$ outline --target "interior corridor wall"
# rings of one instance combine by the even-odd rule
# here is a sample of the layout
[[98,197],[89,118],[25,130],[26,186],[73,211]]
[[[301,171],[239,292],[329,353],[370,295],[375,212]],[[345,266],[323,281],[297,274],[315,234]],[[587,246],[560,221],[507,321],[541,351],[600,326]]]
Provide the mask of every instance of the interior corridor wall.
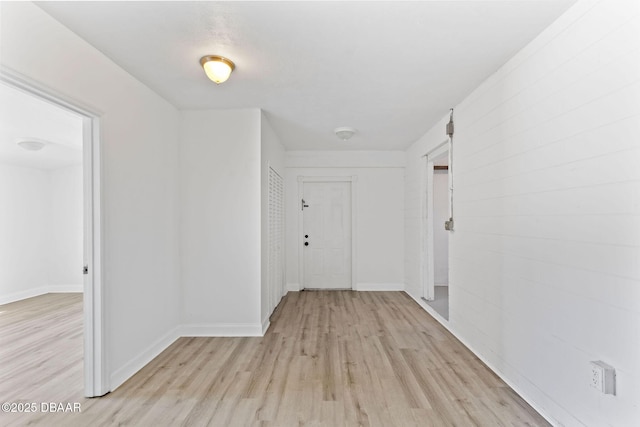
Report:
[[[455,107],[454,166],[455,231],[451,234],[450,320],[446,326],[515,388],[523,397],[557,426],[636,426],[640,417],[640,153],[640,3],[631,0],[587,1],[580,1]],[[446,116],[407,151],[406,202],[406,289],[418,302],[422,293],[419,276],[420,232],[420,157],[444,140]],[[590,361],[601,360],[616,368],[616,396],[605,395],[590,386]]]
[[104,306],[108,349],[108,366],[112,389],[118,386],[156,355],[175,339],[179,320],[179,303],[177,214],[178,112],[174,107],[122,69],[104,55],[31,2],[0,2],[0,62],[3,68],[19,75],[51,93],[99,115],[102,156],[103,283],[106,290]]
[[299,221],[300,199],[298,195],[298,176],[331,177],[335,176],[356,177],[352,185],[355,189],[355,215],[356,227],[353,242],[356,247],[355,267],[356,281],[353,285],[356,290],[404,290],[404,284],[404,167],[405,161],[403,152],[361,151],[287,151],[285,155],[286,175],[285,179],[286,221],[286,277],[288,290],[301,290],[299,271],[299,252],[302,242],[298,227]]
[[235,336],[262,335],[261,308],[261,113],[259,109],[236,110],[212,110],[182,111],[180,147],[180,213],[181,255],[181,280],[182,286],[181,313],[183,325],[182,336],[213,336],[230,335]]

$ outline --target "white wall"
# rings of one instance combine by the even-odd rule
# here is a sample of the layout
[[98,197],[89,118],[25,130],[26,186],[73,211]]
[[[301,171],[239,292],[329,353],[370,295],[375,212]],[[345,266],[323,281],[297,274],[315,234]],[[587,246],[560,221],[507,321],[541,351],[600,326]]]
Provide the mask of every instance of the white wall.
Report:
[[48,262],[51,232],[51,201],[49,197],[48,172],[41,170],[0,164],[0,304],[2,304],[45,293],[49,285],[49,266]]
[[[640,417],[640,112],[640,2],[630,1],[580,1],[455,108],[454,164],[455,182],[455,229],[451,243],[450,319],[447,326],[530,402],[558,426],[636,426]],[[445,118],[407,151],[406,214],[407,290],[417,300],[421,295],[419,279],[419,157],[445,139]],[[602,395],[589,386],[591,360],[602,360],[617,368],[617,396]]]
[[48,172],[50,189],[48,197],[50,198],[51,243],[49,258],[49,286],[53,289],[74,290],[81,293],[83,286],[83,276],[82,272],[83,258],[83,169],[82,164],[53,170]]
[[403,244],[404,222],[404,154],[400,152],[337,151],[333,152],[303,151],[285,152],[286,175],[285,179],[286,219],[286,263],[287,285],[289,290],[299,290],[298,253],[302,239],[298,234],[298,220],[300,205],[297,176],[357,176],[357,181],[353,183],[356,194],[356,230],[354,242],[356,246],[356,283],[354,288],[360,290],[400,290],[404,288],[404,249]]
[[112,387],[116,387],[154,356],[175,338],[179,319],[178,250],[176,203],[178,120],[176,109],[112,62],[105,56],[33,4],[25,2],[2,2],[0,36],[1,64],[72,102],[99,113],[102,148],[104,245],[104,286],[106,290],[105,315],[108,346],[108,363]]
[[261,114],[259,109],[241,110],[217,110],[183,111],[180,144],[181,267],[183,335],[262,335],[261,314]]
[[[284,156],[285,150],[279,138],[275,133],[263,111],[261,114],[261,318],[263,330],[268,323],[268,319],[275,308],[270,305],[268,267],[269,257],[269,243],[268,239],[269,233],[268,215],[269,203],[269,168],[271,167],[284,179],[285,174],[284,161]],[[287,290],[283,289],[283,296]]]
[[444,224],[449,218],[450,213],[449,204],[450,204],[448,187],[449,187],[447,171],[434,171],[433,180],[433,186],[434,244],[434,283],[439,286],[448,285],[449,255],[449,232],[444,228]]
[[82,292],[83,278],[81,271],[83,256],[82,166],[74,166],[53,170],[45,170],[0,164],[0,218],[0,304],[7,303],[51,292]]

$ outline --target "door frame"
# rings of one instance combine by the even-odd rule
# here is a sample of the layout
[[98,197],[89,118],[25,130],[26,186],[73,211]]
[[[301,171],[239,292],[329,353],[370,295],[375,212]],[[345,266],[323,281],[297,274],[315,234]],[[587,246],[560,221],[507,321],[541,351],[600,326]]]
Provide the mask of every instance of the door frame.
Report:
[[[451,163],[451,144],[449,138],[425,154],[422,158],[423,165],[422,169],[421,190],[421,245],[420,268],[420,282],[422,286],[422,297],[428,301],[433,301],[435,297],[434,245],[433,198],[434,167],[433,160],[443,154],[448,152],[449,158],[449,163]],[[451,174],[449,174],[448,195],[448,200],[450,200],[451,192]],[[449,212],[451,215],[451,206],[449,206]]]
[[[304,183],[315,183],[345,182],[350,184],[351,198],[351,290],[357,290],[356,257],[357,252],[356,247],[357,235],[356,218],[357,184],[358,178],[356,174],[352,176],[297,176],[298,186],[298,197],[295,203],[300,203],[303,198]],[[304,290],[304,254],[302,242],[300,238],[303,234],[303,213],[301,205],[297,205],[298,217],[298,231],[296,239],[298,250],[298,277],[300,290]]]
[[[104,297],[103,280],[103,261],[102,186],[100,113],[73,101],[36,81],[4,67],[0,67],[0,81],[11,87],[75,114],[82,119],[83,145],[83,240],[84,265],[88,267],[88,273],[84,275],[83,288],[84,385],[84,396],[89,397],[101,396],[111,391],[108,379],[108,366],[106,354],[105,309],[106,302]],[[84,267],[79,265],[79,269]]]

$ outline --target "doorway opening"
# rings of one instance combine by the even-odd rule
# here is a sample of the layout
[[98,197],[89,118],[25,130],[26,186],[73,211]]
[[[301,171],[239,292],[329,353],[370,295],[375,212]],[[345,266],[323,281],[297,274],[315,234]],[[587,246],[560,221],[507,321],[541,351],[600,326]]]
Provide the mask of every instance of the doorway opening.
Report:
[[[70,220],[71,210],[65,204],[58,204],[60,221],[56,221],[53,214],[48,233],[65,242],[68,247],[54,251],[52,247],[48,249],[47,260],[54,265],[53,271],[65,278],[74,277],[74,291],[82,291],[81,301],[82,313],[78,321],[82,323],[82,342],[78,364],[82,366],[82,383],[77,384],[78,390],[83,390],[86,397],[94,397],[106,394],[109,390],[106,365],[103,326],[103,300],[101,273],[101,184],[99,122],[98,115],[64,99],[36,82],[9,70],[0,69],[0,86],[15,99],[21,99],[29,105],[39,107],[26,110],[30,113],[24,122],[39,128],[46,128],[48,124],[53,131],[47,138],[34,135],[22,135],[22,131],[13,127],[17,122],[10,119],[11,123],[2,123],[1,131],[9,131],[5,135],[13,161],[35,162],[50,168],[65,166],[64,170],[52,176],[51,184],[64,183],[77,178],[73,191],[61,185],[57,191],[78,204],[72,214],[76,216],[77,225]],[[42,151],[29,152],[15,151],[17,144],[16,137],[11,131],[21,133],[20,139],[32,137],[34,141],[38,141]],[[67,123],[73,123],[74,136],[65,139],[65,126],[56,126],[56,117],[69,119]],[[49,123],[40,123],[39,109],[50,111]],[[45,286],[28,292],[48,293],[50,287]],[[65,252],[74,252],[71,257],[58,259]],[[34,269],[42,268],[44,262],[32,265]],[[74,238],[67,239],[72,232],[66,228],[73,228]],[[53,286],[54,291],[69,288]],[[24,157],[24,154],[34,154],[39,156]],[[4,121],[7,117],[4,113],[0,119]],[[58,272],[65,262],[67,267]],[[6,111],[15,108],[13,103]],[[8,97],[2,97],[3,105]]]
[[425,189],[423,193],[424,204],[423,215],[424,226],[423,241],[423,298],[434,311],[447,320],[449,319],[449,245],[450,231],[445,230],[445,223],[451,216],[451,178],[449,173],[450,155],[450,146],[448,140],[425,156]]
[[353,177],[298,177],[299,187],[299,266],[301,289],[313,290],[344,289],[352,289],[355,282],[355,270],[353,264],[355,258],[354,235],[355,228],[354,224],[355,218]]

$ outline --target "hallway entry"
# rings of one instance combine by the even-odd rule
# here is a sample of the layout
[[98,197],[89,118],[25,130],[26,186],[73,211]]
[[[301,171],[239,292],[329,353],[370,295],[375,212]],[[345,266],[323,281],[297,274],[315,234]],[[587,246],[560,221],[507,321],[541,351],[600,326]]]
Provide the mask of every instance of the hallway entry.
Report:
[[352,289],[352,243],[351,182],[340,182],[304,182],[301,201],[302,223],[302,233],[301,237],[303,256],[303,288],[308,289]]
[[449,320],[449,240],[451,231],[445,230],[445,222],[452,216],[451,205],[451,177],[449,173],[450,155],[450,142],[445,142],[425,156],[425,173],[423,197],[423,259],[423,299],[444,319]]
[[[102,290],[102,237],[101,160],[99,120],[98,114],[75,105],[57,95],[53,95],[38,83],[11,71],[0,68],[0,87],[2,91],[0,106],[0,129],[11,129],[27,135],[26,141],[31,147],[24,150],[14,143],[16,135],[7,139],[15,156],[8,158],[7,163],[16,166],[16,159],[23,158],[17,165],[23,172],[31,168],[39,169],[53,190],[42,194],[48,199],[52,198],[51,210],[41,219],[30,218],[33,224],[46,224],[50,228],[43,230],[53,236],[50,243],[55,243],[55,247],[44,246],[46,250],[43,256],[38,257],[33,254],[41,243],[31,244],[24,262],[28,273],[41,270],[51,262],[44,279],[26,289],[21,289],[21,296],[0,310],[4,312],[10,304],[12,308],[28,306],[30,300],[48,301],[49,296],[39,297],[44,294],[71,293],[75,302],[82,301],[80,336],[74,331],[68,345],[78,342],[79,336],[81,344],[72,350],[74,357],[80,355],[83,361],[81,373],[83,380],[75,385],[87,397],[102,396],[110,391],[106,360],[105,334],[103,327],[104,300]],[[45,344],[53,338],[60,338],[55,325],[59,318],[55,316],[56,322],[41,321],[29,332],[27,322],[22,335],[37,335],[39,344]],[[54,382],[67,376],[67,358],[45,357],[46,361],[56,360],[60,362],[56,367],[47,366],[51,375],[40,376],[38,381]],[[41,365],[44,350],[24,352],[22,362],[23,370],[12,373],[14,381],[19,381],[17,375],[28,375],[30,363]],[[43,325],[50,325],[51,335],[45,338]],[[39,195],[29,187],[20,190],[25,194]],[[14,175],[12,182],[20,184],[32,180],[18,180]],[[24,234],[16,241],[25,246]],[[24,129],[15,126],[23,122]],[[27,312],[19,315],[31,315],[35,313]],[[12,344],[25,343],[22,339]],[[30,156],[28,165],[24,156]],[[72,295],[81,291],[82,296]]]

